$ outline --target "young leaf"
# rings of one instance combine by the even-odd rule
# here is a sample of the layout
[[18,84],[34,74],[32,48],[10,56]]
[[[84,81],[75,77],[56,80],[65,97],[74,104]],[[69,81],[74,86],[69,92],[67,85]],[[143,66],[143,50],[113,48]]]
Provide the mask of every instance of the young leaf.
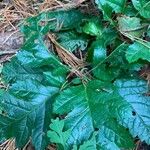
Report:
[[102,33],[102,28],[100,22],[92,21],[87,23],[86,23],[83,28],[83,31],[87,34],[89,34],[93,36],[100,36]]
[[117,34],[116,30],[114,30],[114,28],[110,26],[111,27],[105,28],[103,29],[102,32],[101,38],[100,36],[99,38],[104,40],[105,47],[106,46],[113,44],[116,38],[118,37]]
[[92,138],[87,141],[84,142],[79,148],[79,150],[86,150],[84,149],[89,150],[97,150],[96,141],[95,134],[93,134]]
[[110,81],[111,82],[112,81],[120,75],[121,68],[120,70],[119,66],[111,68],[106,67],[106,65],[100,65],[100,66],[93,70],[92,72],[94,76],[95,77],[100,80],[108,82]]
[[104,19],[107,20],[111,22],[113,22],[111,18],[112,12],[113,12],[112,7],[107,4],[106,0],[102,1],[103,0],[95,0],[96,4],[97,4],[99,9],[102,11]]
[[127,4],[124,10],[124,15],[132,17],[135,16],[137,16],[137,11],[132,4],[132,2],[130,2],[129,4],[128,2],[128,6]]
[[131,45],[129,46],[126,52],[126,58],[129,62],[130,63],[137,61],[140,59],[146,60],[150,62],[150,42],[145,42],[137,41],[135,42]]
[[127,61],[124,55],[125,55],[126,50],[128,46],[128,45],[123,43],[120,45],[115,49],[113,51],[101,64],[100,62],[96,69],[93,69],[92,73],[95,75],[93,76],[100,80],[105,81],[112,81],[118,77],[123,74],[128,70],[126,69],[130,69],[130,66],[129,66]]
[[49,137],[51,142],[54,143],[60,144],[62,145],[64,150],[68,149],[67,148],[67,141],[70,135],[70,130],[64,131],[63,132],[64,124],[64,120],[59,120],[59,118],[55,119],[57,120],[52,120],[52,122],[49,127],[50,127],[51,131],[50,129],[47,133],[48,138]]
[[103,61],[106,57],[106,49],[105,45],[104,40],[100,39],[101,40],[97,39],[99,40],[94,41],[88,51],[88,58],[87,59],[92,62],[93,65],[96,65]]
[[72,52],[79,49],[83,51],[84,50],[87,48],[88,41],[87,37],[74,31],[69,31],[67,32],[61,32],[56,34],[57,36],[57,42],[63,47],[71,52]]

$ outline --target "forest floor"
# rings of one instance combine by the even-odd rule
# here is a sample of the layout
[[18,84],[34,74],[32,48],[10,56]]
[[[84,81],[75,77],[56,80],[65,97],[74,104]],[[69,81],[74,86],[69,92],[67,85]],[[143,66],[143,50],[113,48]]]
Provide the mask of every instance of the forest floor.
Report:
[[[42,12],[47,11],[59,9],[69,9],[73,8],[82,7],[82,10],[90,13],[93,11],[95,14],[95,10],[90,8],[92,2],[90,1],[91,2],[84,0],[64,0],[63,2],[58,0],[43,0],[45,1],[37,0],[2,0],[0,3],[0,73],[1,73],[3,66],[3,64],[11,59],[17,52],[23,43],[23,36],[19,28],[21,24],[26,18],[34,16]],[[17,150],[15,146],[15,141],[14,139],[10,139],[2,143],[0,143],[0,150]],[[34,150],[34,149],[30,143],[30,142],[22,149],[25,150]],[[55,150],[55,146],[50,145],[50,146],[46,148],[49,150]],[[3,88],[3,84],[1,82],[1,77],[0,79],[0,88]],[[94,7],[94,6],[95,5],[91,6]]]
[[[91,13],[97,13],[97,11],[94,7],[94,2],[87,0],[64,0],[63,2],[58,0],[44,0],[44,2],[40,0],[2,0],[0,3],[0,74],[4,63],[10,60],[17,52],[23,43],[23,36],[19,30],[19,27],[25,18],[37,15],[39,13],[45,11],[53,10],[62,8],[64,9],[68,9],[76,7],[79,7],[84,11]],[[15,139],[11,139],[4,142],[5,143],[0,143],[0,150],[15,150]],[[136,150],[150,150],[150,147],[148,146],[144,143],[140,142],[137,147]],[[29,142],[25,147],[23,150],[33,150],[33,146]],[[50,146],[46,149],[51,150],[55,150],[55,146]],[[0,83],[0,89],[4,85]]]

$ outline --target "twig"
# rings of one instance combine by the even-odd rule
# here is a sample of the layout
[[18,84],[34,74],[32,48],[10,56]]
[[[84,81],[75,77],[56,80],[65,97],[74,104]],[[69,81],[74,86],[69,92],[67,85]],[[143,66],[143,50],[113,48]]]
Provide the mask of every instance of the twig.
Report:
[[19,32],[19,30],[15,30],[17,31],[12,32],[4,41],[2,44],[4,45],[9,39],[12,35],[18,32]]
[[17,52],[15,51],[0,51],[0,56],[3,55],[11,54],[15,54]]
[[57,42],[54,37],[50,34],[48,34],[48,37],[50,40],[55,46],[56,51],[58,54],[58,55],[65,63],[66,64],[70,67],[75,74],[81,78],[87,80],[89,80],[90,75],[86,72],[86,74],[85,76],[83,70],[86,70],[82,68],[86,67],[85,66],[85,63],[81,60],[77,58],[74,54],[68,51]]

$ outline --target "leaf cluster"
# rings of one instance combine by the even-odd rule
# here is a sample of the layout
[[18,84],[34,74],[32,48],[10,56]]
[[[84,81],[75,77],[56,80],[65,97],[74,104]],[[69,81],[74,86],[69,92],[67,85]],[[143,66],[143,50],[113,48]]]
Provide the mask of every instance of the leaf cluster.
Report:
[[[31,139],[32,143],[36,150],[44,150],[48,144],[52,143],[56,144],[58,150],[111,150],[130,149],[135,147],[134,137],[136,137],[150,145],[150,97],[148,96],[149,86],[146,81],[139,76],[139,71],[146,66],[148,66],[150,61],[150,44],[149,40],[150,36],[149,22],[150,14],[150,5],[149,0],[134,0],[130,1],[124,0],[95,0],[96,5],[99,10],[99,15],[93,15],[84,13],[77,9],[67,10],[58,10],[50,12],[45,12],[24,21],[21,30],[23,32],[25,41],[19,52],[9,62],[4,65],[2,72],[3,80],[7,86],[7,90],[2,91],[0,102],[0,140],[15,137],[17,146],[21,148]],[[72,72],[71,68],[62,61],[50,45],[46,43],[47,34],[54,34],[59,45],[70,52],[75,54],[82,53],[87,65],[84,69],[85,70],[83,78],[80,78],[75,75],[69,80],[68,75]],[[91,75],[88,81],[84,83],[84,77],[87,77],[87,73]]]

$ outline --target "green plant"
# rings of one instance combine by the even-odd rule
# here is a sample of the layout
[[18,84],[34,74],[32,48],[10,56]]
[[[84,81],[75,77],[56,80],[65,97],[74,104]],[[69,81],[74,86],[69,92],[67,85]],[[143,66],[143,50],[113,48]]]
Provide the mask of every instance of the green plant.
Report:
[[[63,150],[76,149],[83,150],[118,150],[122,148],[127,149],[134,148],[134,137],[138,137],[140,140],[150,144],[150,97],[148,96],[149,88],[146,80],[142,79],[139,75],[141,68],[149,64],[150,60],[149,26],[150,8],[150,4],[148,0],[133,0],[130,3],[125,0],[96,0],[96,3],[103,15],[95,16],[81,13],[80,11],[74,9],[66,11],[63,10],[43,13],[31,18],[27,19],[21,28],[25,38],[25,42],[20,51],[13,57],[11,61],[5,64],[2,72],[4,83],[10,86],[1,97],[0,132],[0,139],[5,138],[15,137],[17,146],[22,147],[26,144],[31,137],[32,143],[36,150],[43,150],[50,142],[56,144],[58,149]],[[45,37],[48,33],[53,34],[57,37],[57,48],[69,51],[75,53],[78,49],[85,53],[86,65],[79,68],[71,68],[71,66],[64,63],[57,53],[51,49],[49,50],[45,43]],[[76,71],[81,72],[81,76],[77,77]],[[76,74],[68,78],[69,72]]]

